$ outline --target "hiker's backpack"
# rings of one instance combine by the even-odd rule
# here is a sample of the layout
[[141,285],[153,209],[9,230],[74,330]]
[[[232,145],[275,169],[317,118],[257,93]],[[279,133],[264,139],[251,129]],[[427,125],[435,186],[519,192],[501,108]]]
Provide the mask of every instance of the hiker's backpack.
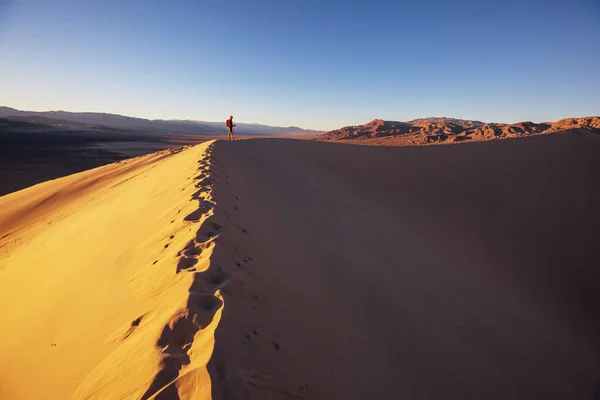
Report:
[[231,128],[231,121],[232,120],[228,119],[226,121],[226,127]]

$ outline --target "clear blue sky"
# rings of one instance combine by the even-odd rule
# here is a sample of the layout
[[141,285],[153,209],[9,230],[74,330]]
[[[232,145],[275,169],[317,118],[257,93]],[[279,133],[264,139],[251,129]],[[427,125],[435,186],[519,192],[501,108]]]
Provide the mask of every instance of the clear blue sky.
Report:
[[33,110],[102,111],[149,118],[168,118],[219,121],[231,114],[239,121],[322,129],[365,123],[375,118],[402,120],[431,116],[444,116],[502,122],[555,120],[567,116],[600,115],[600,0],[422,0],[418,1],[230,0],[195,1],[113,0],[0,0],[0,105]]

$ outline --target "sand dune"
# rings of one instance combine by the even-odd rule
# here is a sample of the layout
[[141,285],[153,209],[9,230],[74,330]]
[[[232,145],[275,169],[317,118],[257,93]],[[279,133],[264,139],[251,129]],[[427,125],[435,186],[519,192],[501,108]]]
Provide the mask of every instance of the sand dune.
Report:
[[233,273],[233,283],[224,290],[226,308],[217,333],[216,359],[221,368],[217,386],[223,390],[223,398],[293,399],[543,399],[591,398],[600,380],[600,321],[596,313],[600,298],[597,233],[600,222],[600,184],[594,171],[600,170],[598,136],[571,133],[495,142],[419,148],[382,147],[378,148],[302,141],[262,140],[215,144],[215,170],[227,178],[214,189],[218,205],[215,220],[226,227],[211,259]]
[[600,223],[599,140],[594,134],[573,132],[497,142],[422,148],[374,148],[295,140],[257,139],[230,142],[220,141],[148,155],[36,185],[0,198],[0,399],[411,399],[592,398],[600,382],[599,257],[596,235]]
[[210,398],[210,381],[205,366],[212,352],[214,329],[220,317],[222,303],[219,290],[226,277],[208,265],[217,231],[206,228],[212,213],[211,189],[199,183],[209,175],[210,163],[207,153],[211,143],[191,148],[166,151],[110,165],[41,184],[0,198],[0,320],[2,324],[0,347],[0,399],[148,399],[160,392],[175,399],[174,391],[181,390],[190,398]]

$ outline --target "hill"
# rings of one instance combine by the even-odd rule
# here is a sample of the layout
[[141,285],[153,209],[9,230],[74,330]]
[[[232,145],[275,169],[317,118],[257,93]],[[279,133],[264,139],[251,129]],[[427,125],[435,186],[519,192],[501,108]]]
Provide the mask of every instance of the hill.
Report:
[[[55,111],[47,111],[43,112],[18,110],[8,107],[0,106],[0,118],[19,118],[23,121],[35,122],[41,119],[49,119],[53,121],[60,121],[64,124],[82,124],[88,126],[102,126],[124,130],[142,132],[146,134],[190,134],[203,135],[220,134],[226,130],[224,122],[208,122],[189,120],[152,120],[107,113],[81,112]],[[236,135],[263,135],[286,134],[319,134],[323,132],[307,130],[296,127],[282,127],[236,122]]]
[[320,135],[319,139],[328,141],[349,140],[362,140],[378,138],[397,138],[402,137],[404,144],[421,144],[437,142],[484,141],[501,138],[518,137],[550,133],[569,130],[583,129],[600,133],[600,117],[592,116],[593,117],[569,118],[553,122],[540,123],[526,122],[511,124],[495,123],[449,118],[433,118],[417,119],[406,122],[386,121],[377,119],[363,125],[349,126]]

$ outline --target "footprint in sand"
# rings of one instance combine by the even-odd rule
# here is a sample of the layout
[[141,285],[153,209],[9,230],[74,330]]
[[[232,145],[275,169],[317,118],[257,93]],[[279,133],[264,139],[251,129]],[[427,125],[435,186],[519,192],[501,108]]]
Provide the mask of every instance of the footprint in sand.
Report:
[[179,256],[183,255],[188,257],[192,257],[200,255],[205,247],[203,244],[198,245],[194,239],[192,239],[183,249],[178,252],[178,256]]
[[124,334],[122,338],[122,340],[124,340],[128,338],[135,330],[140,324],[144,316],[145,315],[142,315],[132,321],[130,326],[129,328]]
[[223,226],[210,221],[206,221],[201,227],[198,232],[196,236],[198,241],[203,241],[203,238],[210,239],[214,238],[214,237],[218,236]]
[[160,357],[158,373],[155,375],[146,392],[142,395],[141,399],[148,399],[161,391],[161,398],[179,398],[176,389],[172,384],[178,377],[182,367],[190,363],[190,358],[187,352],[191,347],[196,333],[211,324],[215,314],[222,307],[223,301],[213,295],[191,293],[185,309],[180,309],[164,327],[156,343],[155,348]]
[[176,273],[179,273],[184,270],[190,270],[194,268],[194,267],[198,262],[199,261],[195,258],[191,257],[184,257],[180,258],[177,264],[177,268]]
[[192,212],[185,217],[184,218],[185,221],[190,222],[199,222],[201,218],[207,214],[210,210],[213,207],[200,203],[200,208]]
[[194,279],[189,291],[193,293],[213,293],[216,291],[221,289],[231,281],[231,275],[230,275],[217,266],[211,266],[208,270],[200,272],[194,273]]
[[206,187],[212,185],[214,182],[212,178],[204,176],[205,175],[201,175],[195,178],[195,179],[200,181],[196,183],[195,186],[199,188]]
[[125,340],[131,336],[136,330],[141,325],[142,321],[146,320],[151,313],[144,313],[138,317],[133,320],[128,324],[118,329],[106,339],[106,344],[109,344]]
[[213,203],[206,199],[209,195],[211,193],[205,190],[201,189],[197,191],[191,196],[191,200],[201,200],[209,202],[212,206]]

